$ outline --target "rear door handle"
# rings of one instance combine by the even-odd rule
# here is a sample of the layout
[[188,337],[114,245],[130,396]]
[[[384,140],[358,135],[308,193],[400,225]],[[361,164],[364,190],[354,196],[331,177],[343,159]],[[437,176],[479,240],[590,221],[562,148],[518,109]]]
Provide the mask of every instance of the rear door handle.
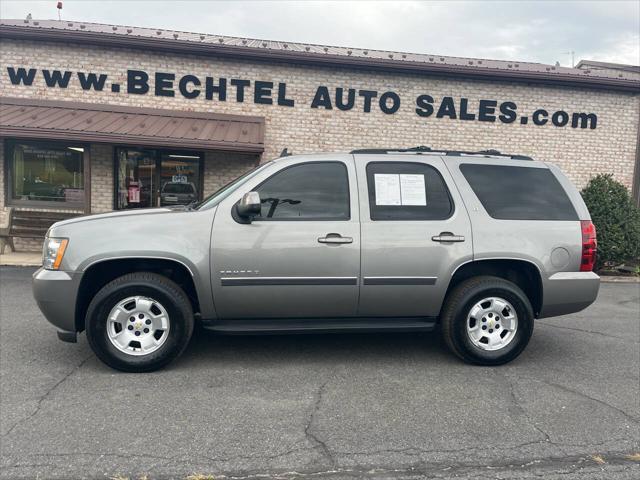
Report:
[[432,236],[432,241],[439,242],[463,242],[465,241],[465,237],[460,235],[454,235],[453,233],[449,232],[441,232],[440,234],[436,236]]
[[343,237],[339,234],[335,233],[328,233],[325,237],[321,237],[316,240],[320,243],[327,244],[348,244],[353,243],[353,237]]

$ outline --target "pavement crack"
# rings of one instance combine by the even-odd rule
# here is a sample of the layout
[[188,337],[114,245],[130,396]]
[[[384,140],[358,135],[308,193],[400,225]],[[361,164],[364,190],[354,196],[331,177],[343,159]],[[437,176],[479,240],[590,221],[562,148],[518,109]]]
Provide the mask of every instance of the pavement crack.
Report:
[[519,400],[516,393],[516,385],[514,381],[505,373],[502,374],[505,379],[509,388],[510,396],[513,404],[518,411],[525,419],[530,426],[535,430],[542,435],[544,441],[557,446],[561,448],[560,446],[551,440],[550,435],[546,431],[539,427],[531,417],[527,411],[522,405]]
[[6,433],[2,435],[2,438],[9,436],[18,426],[28,421],[36,415],[41,409],[43,402],[58,388],[82,367],[94,354],[90,354],[79,363],[76,366],[63,376],[54,384],[50,387],[38,398],[35,409],[28,415],[24,418],[16,422]]
[[625,417],[626,419],[635,424],[640,424],[640,419],[636,418],[624,410],[609,403],[569,387],[544,380],[538,380],[547,385],[561,390],[587,399],[616,411]]
[[331,452],[325,442],[318,437],[313,431],[313,425],[322,402],[323,396],[326,390],[326,386],[328,382],[324,382],[318,389],[315,395],[315,399],[313,407],[308,417],[304,430],[305,437],[313,444],[317,447],[319,447],[325,457],[330,461],[332,465],[335,465],[335,460]]

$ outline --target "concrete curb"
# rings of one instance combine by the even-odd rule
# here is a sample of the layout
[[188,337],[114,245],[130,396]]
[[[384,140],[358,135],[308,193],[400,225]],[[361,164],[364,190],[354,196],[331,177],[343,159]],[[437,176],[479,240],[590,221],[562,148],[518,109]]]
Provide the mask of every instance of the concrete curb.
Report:
[[640,283],[640,277],[636,276],[601,276],[600,279],[602,283]]

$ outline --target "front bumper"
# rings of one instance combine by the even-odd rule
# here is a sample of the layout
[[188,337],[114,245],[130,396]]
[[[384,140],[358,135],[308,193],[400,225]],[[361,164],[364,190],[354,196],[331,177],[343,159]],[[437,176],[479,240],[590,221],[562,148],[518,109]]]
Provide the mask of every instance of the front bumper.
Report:
[[77,330],[75,314],[77,296],[82,274],[70,272],[46,270],[40,267],[33,275],[32,284],[33,295],[39,308],[47,320],[57,328],[59,339],[66,341],[74,341]]
[[600,284],[600,277],[596,274],[592,272],[560,272],[550,276],[544,285],[543,300],[543,306],[539,318],[549,317],[569,314],[577,312],[586,308],[596,300]]

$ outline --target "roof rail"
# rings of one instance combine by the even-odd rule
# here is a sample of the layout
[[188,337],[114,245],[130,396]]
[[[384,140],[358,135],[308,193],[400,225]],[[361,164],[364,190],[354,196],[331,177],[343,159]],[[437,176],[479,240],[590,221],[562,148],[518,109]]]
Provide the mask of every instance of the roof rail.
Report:
[[352,154],[377,154],[400,153],[413,153],[420,154],[425,153],[438,154],[446,156],[473,156],[496,157],[501,157],[510,158],[516,160],[533,160],[531,157],[523,155],[513,154],[504,154],[495,149],[476,151],[463,151],[453,150],[435,149],[425,146],[416,146],[418,147],[404,148],[375,149],[357,149],[350,152]]

